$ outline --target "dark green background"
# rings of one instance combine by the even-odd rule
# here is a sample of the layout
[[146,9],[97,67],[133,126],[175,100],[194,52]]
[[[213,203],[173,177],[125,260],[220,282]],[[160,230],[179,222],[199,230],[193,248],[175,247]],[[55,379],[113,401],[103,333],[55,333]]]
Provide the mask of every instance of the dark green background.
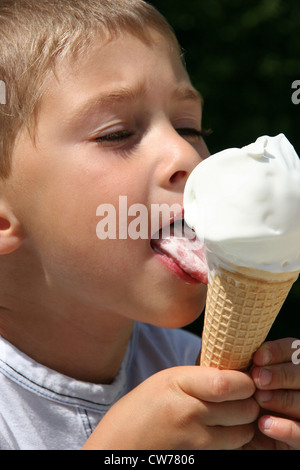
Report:
[[[294,105],[291,99],[293,81],[300,80],[300,2],[296,0],[158,0],[150,3],[159,9],[173,27],[184,51],[188,70],[194,85],[203,95],[205,101],[203,127],[212,129],[213,133],[206,141],[212,153],[228,147],[240,147],[252,142],[262,135],[276,135],[283,132],[294,146],[300,155],[300,105]],[[300,337],[300,281],[296,282],[287,299],[269,334],[269,340],[287,336]],[[188,328],[200,335],[202,326],[202,318]]]

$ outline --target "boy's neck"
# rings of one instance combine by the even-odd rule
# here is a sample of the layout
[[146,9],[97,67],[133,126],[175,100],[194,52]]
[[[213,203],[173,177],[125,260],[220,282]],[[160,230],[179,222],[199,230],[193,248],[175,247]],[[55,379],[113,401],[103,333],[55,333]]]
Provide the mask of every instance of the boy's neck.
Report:
[[[37,260],[24,251],[18,253],[0,257],[0,334],[24,353],[43,365],[76,379],[94,383],[111,383],[120,368],[131,334],[134,322],[111,312],[104,312],[97,309],[87,311],[87,307],[74,302],[71,298],[67,299],[55,294],[48,286],[41,268]],[[24,257],[20,264],[21,253]]]

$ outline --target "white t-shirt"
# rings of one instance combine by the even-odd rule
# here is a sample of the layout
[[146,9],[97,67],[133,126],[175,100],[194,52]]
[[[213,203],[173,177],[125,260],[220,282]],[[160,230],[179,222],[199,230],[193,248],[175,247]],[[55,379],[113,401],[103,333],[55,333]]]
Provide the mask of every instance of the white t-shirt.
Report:
[[182,330],[168,330],[136,322],[120,371],[111,385],[102,385],[82,382],[63,375],[37,363],[0,337],[0,450],[65,450],[80,449],[104,415],[115,402],[145,379],[162,369],[180,365],[194,365],[200,349],[200,338]]

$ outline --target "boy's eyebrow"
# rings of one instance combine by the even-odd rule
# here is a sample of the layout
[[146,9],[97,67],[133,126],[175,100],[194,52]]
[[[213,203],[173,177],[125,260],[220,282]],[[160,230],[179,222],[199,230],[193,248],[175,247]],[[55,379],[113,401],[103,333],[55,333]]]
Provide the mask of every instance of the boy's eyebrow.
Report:
[[76,108],[72,112],[71,120],[83,119],[101,106],[119,104],[126,102],[133,101],[141,97],[146,94],[146,89],[142,84],[134,88],[121,87],[117,89],[107,93],[94,96],[88,99],[83,103],[82,103]]
[[202,96],[195,88],[187,86],[181,86],[183,87],[179,87],[175,89],[173,94],[174,98],[179,100],[180,101],[187,101],[189,100],[199,102],[200,105],[203,106],[204,101]]
[[[147,91],[145,84],[141,84],[134,88],[130,88],[122,87],[102,95],[89,98],[87,101],[80,105],[72,111],[71,121],[84,118],[89,115],[95,110],[101,106],[119,104],[126,102],[133,101],[143,97]],[[173,98],[179,101],[193,101],[198,102],[202,107],[203,103],[203,99],[201,94],[191,86],[178,86],[172,94]]]

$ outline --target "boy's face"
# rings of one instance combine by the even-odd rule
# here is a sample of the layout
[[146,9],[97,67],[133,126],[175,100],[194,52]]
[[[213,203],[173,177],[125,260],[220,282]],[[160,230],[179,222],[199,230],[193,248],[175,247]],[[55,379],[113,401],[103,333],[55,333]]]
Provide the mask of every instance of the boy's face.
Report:
[[[201,130],[201,104],[177,55],[171,52],[165,40],[156,34],[150,46],[129,34],[103,44],[99,40],[73,64],[64,59],[58,63],[55,76],[49,77],[47,92],[40,105],[35,146],[25,131],[19,136],[14,150],[12,173],[7,182],[7,194],[16,215],[23,226],[29,242],[39,254],[48,285],[58,294],[66,299],[70,296],[80,305],[97,310],[167,327],[176,327],[193,321],[203,309],[206,287],[177,271],[176,266],[151,249],[151,223],[147,239],[133,239],[129,236],[119,239],[119,215],[119,196],[126,196],[127,208],[136,203],[141,204],[147,209],[150,222],[151,204],[182,204],[183,190],[187,177],[200,160],[208,156],[208,151],[202,139],[189,129]],[[101,221],[100,212],[96,215],[97,207],[107,203],[116,210],[116,239],[100,240],[96,233],[97,224]],[[128,224],[136,217],[128,216]]]

